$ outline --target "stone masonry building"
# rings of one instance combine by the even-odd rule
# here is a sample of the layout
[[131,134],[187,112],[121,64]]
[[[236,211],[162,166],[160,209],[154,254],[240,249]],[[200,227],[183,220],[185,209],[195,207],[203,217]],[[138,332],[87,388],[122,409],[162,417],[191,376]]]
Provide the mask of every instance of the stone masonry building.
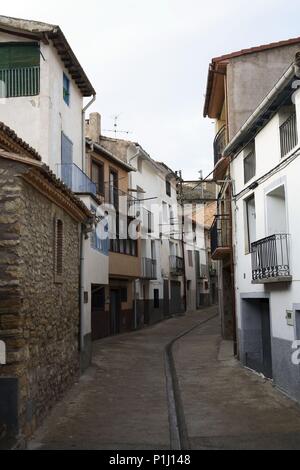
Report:
[[82,234],[87,222],[91,222],[92,215],[80,200],[60,182],[40,160],[39,155],[4,125],[0,123],[0,340],[6,344],[6,365],[0,365],[0,423],[7,437],[15,438],[19,435],[29,436],[40,424],[51,408],[75,380],[79,373],[80,304],[79,299],[80,271],[80,249]]

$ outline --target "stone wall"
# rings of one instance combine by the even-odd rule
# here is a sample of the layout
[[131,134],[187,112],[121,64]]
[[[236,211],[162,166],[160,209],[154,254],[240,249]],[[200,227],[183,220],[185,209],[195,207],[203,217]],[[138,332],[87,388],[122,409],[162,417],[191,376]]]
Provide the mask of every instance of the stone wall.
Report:
[[[0,380],[10,377],[17,377],[19,394],[18,416],[20,432],[29,436],[42,421],[51,408],[69,386],[73,383],[79,372],[78,336],[79,332],[79,240],[78,224],[70,216],[23,180],[18,175],[27,170],[23,165],[0,160],[0,338],[6,342],[7,350],[7,366],[0,366]],[[56,285],[54,275],[54,220],[56,216],[64,221],[64,254],[62,283]]]

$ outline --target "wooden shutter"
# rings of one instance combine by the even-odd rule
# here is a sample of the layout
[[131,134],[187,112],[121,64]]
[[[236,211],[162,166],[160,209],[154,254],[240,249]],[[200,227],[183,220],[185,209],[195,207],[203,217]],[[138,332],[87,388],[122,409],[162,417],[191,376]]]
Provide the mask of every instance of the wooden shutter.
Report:
[[40,65],[40,54],[39,45],[36,43],[5,43],[0,45],[0,68],[9,69],[31,67]]

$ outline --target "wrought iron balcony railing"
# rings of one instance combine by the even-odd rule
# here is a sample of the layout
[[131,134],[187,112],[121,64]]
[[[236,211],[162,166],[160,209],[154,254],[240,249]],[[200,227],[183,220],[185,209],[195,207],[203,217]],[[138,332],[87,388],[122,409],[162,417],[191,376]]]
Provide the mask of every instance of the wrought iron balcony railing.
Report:
[[290,269],[290,251],[289,234],[276,234],[258,241],[257,241],[251,245],[252,259],[252,275],[253,283],[280,282],[292,280]]
[[85,193],[96,195],[97,191],[96,186],[90,179],[77,165],[73,164],[57,164],[56,167],[56,171],[57,177],[61,179],[73,192],[78,193],[87,194]]
[[227,142],[226,130],[226,126],[223,126],[219,131],[216,136],[214,142],[214,165],[216,166],[219,160],[222,158],[223,152],[226,146]]
[[11,69],[0,69],[0,98],[22,97],[31,96],[37,96],[40,92],[40,66],[33,66],[31,67],[23,67]]
[[288,154],[292,150],[297,146],[298,142],[297,122],[296,113],[294,113],[281,125],[280,130],[281,153],[282,158]]
[[152,280],[156,280],[157,278],[157,260],[156,260],[149,258],[142,258],[142,277],[145,279]]
[[212,226],[211,231],[211,248],[212,256],[215,260],[220,258],[216,254],[218,250],[225,253],[225,250],[230,250],[231,244],[231,224],[229,215],[217,215]]
[[104,183],[99,190],[99,185],[97,185],[97,192],[98,196],[103,198],[103,202],[112,206],[116,209],[116,211],[124,212],[128,211],[128,216],[134,218],[138,216],[141,209],[141,204],[139,200],[131,195],[129,192],[126,192],[116,187],[109,183]]
[[183,274],[184,270],[184,262],[183,258],[176,256],[170,256],[170,270],[171,274],[175,275],[179,275]]

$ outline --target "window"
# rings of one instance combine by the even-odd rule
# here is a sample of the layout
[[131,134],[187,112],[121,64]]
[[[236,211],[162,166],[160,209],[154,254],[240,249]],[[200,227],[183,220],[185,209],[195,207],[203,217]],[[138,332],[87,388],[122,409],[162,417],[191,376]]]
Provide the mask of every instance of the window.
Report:
[[109,182],[109,204],[113,205],[117,210],[119,206],[119,201],[118,182],[118,173],[113,170],[110,171]]
[[154,289],[154,307],[155,309],[159,309],[160,305],[159,293],[159,289]]
[[138,168],[138,172],[142,173],[143,171],[143,161],[141,157],[139,157],[137,163]]
[[189,250],[188,253],[189,267],[193,267],[193,251]]
[[296,109],[294,105],[292,106],[287,106],[283,107],[279,115],[280,119],[280,134],[281,156],[282,158],[289,154],[298,144],[297,120],[296,113]]
[[167,178],[166,183],[166,193],[170,198],[171,196],[171,183]]
[[[105,238],[105,237],[98,236],[97,229],[96,227],[91,233],[90,237],[91,243],[91,248],[107,256],[109,255],[109,237]],[[109,230],[108,221],[104,220],[100,223],[102,223],[105,225],[101,229],[105,231],[103,235],[107,234],[108,235]],[[93,206],[91,206],[91,212],[95,214],[96,214],[97,210],[97,208]]]
[[61,282],[61,278],[63,273],[63,221],[60,219],[55,219],[55,234],[54,238],[55,242],[54,251],[55,258],[54,262],[55,268],[55,281],[57,282]]
[[149,211],[148,214],[148,234],[152,234],[154,230],[154,217],[152,213],[152,212]]
[[245,201],[246,221],[246,252],[251,253],[251,246],[256,240],[256,212],[255,199],[254,195],[253,195]]
[[244,159],[244,182],[245,184],[249,181],[255,176],[256,172],[256,158],[255,147],[254,143],[248,148],[247,146],[246,152],[246,156]]
[[70,81],[68,77],[67,77],[65,73],[63,75],[63,98],[65,102],[69,107],[70,104]]
[[104,194],[104,169],[103,164],[94,160],[92,160],[91,177],[92,181],[96,184],[98,194]]
[[34,96],[40,94],[40,52],[38,43],[4,43],[0,44],[0,97],[4,98],[28,96]]

